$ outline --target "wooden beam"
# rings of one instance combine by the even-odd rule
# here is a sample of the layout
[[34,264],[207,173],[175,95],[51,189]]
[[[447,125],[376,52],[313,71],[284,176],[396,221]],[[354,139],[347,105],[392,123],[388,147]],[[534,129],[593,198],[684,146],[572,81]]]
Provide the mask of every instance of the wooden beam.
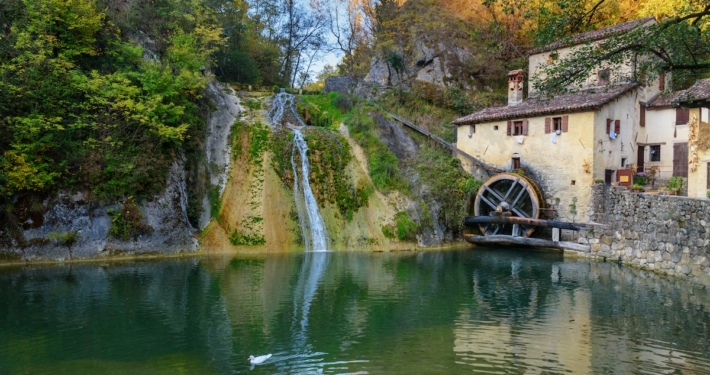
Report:
[[591,252],[591,246],[572,242],[557,242],[549,240],[539,239],[535,238],[515,237],[504,235],[483,236],[465,235],[464,237],[467,242],[478,245],[519,245],[539,247],[561,249],[565,249],[588,252]]
[[528,226],[558,228],[563,229],[574,230],[591,229],[600,226],[599,224],[595,224],[573,223],[558,221],[510,216],[469,216],[464,219],[464,225],[493,224],[516,224]]

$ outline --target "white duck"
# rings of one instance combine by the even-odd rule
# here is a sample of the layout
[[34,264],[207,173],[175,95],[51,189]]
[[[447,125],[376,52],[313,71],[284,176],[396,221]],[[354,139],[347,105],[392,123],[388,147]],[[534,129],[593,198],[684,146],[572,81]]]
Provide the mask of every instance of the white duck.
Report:
[[251,364],[262,364],[272,356],[272,354],[266,354],[268,355],[263,355],[255,357],[253,355],[249,356],[249,358],[248,359]]

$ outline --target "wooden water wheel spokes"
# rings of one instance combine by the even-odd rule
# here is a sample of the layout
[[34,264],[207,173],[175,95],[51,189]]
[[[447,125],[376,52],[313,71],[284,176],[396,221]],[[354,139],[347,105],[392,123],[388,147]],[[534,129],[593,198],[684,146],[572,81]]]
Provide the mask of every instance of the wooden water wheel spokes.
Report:
[[[541,194],[537,186],[524,176],[510,173],[502,173],[494,176],[484,182],[479,190],[474,203],[474,216],[487,216],[498,215],[537,219],[540,211]],[[513,235],[513,224],[479,224],[479,228],[484,235]],[[528,237],[533,233],[535,227],[520,225],[519,236]]]

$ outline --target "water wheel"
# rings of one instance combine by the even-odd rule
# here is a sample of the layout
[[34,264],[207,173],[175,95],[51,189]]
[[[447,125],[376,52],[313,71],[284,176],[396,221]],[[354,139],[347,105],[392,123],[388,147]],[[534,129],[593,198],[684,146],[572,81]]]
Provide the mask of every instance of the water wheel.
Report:
[[[507,215],[535,219],[539,218],[542,199],[542,193],[532,181],[524,176],[510,173],[502,173],[494,176],[485,181],[477,193],[474,204],[474,216]],[[513,235],[513,224],[478,224],[483,235]],[[519,235],[525,237],[529,237],[536,227],[521,225]]]

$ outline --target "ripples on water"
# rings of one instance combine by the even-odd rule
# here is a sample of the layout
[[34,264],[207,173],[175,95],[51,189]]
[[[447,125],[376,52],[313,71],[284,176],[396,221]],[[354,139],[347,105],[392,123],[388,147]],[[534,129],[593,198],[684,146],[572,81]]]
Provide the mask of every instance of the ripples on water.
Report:
[[[466,250],[462,251],[387,254],[353,253],[320,253],[242,257],[217,257],[123,264],[9,268],[0,269],[0,374],[232,374],[236,373],[419,374],[464,373],[487,374],[710,374],[710,297],[707,290],[676,280],[608,263],[563,260],[560,255],[502,250]],[[250,369],[247,356],[274,353],[267,363]]]

